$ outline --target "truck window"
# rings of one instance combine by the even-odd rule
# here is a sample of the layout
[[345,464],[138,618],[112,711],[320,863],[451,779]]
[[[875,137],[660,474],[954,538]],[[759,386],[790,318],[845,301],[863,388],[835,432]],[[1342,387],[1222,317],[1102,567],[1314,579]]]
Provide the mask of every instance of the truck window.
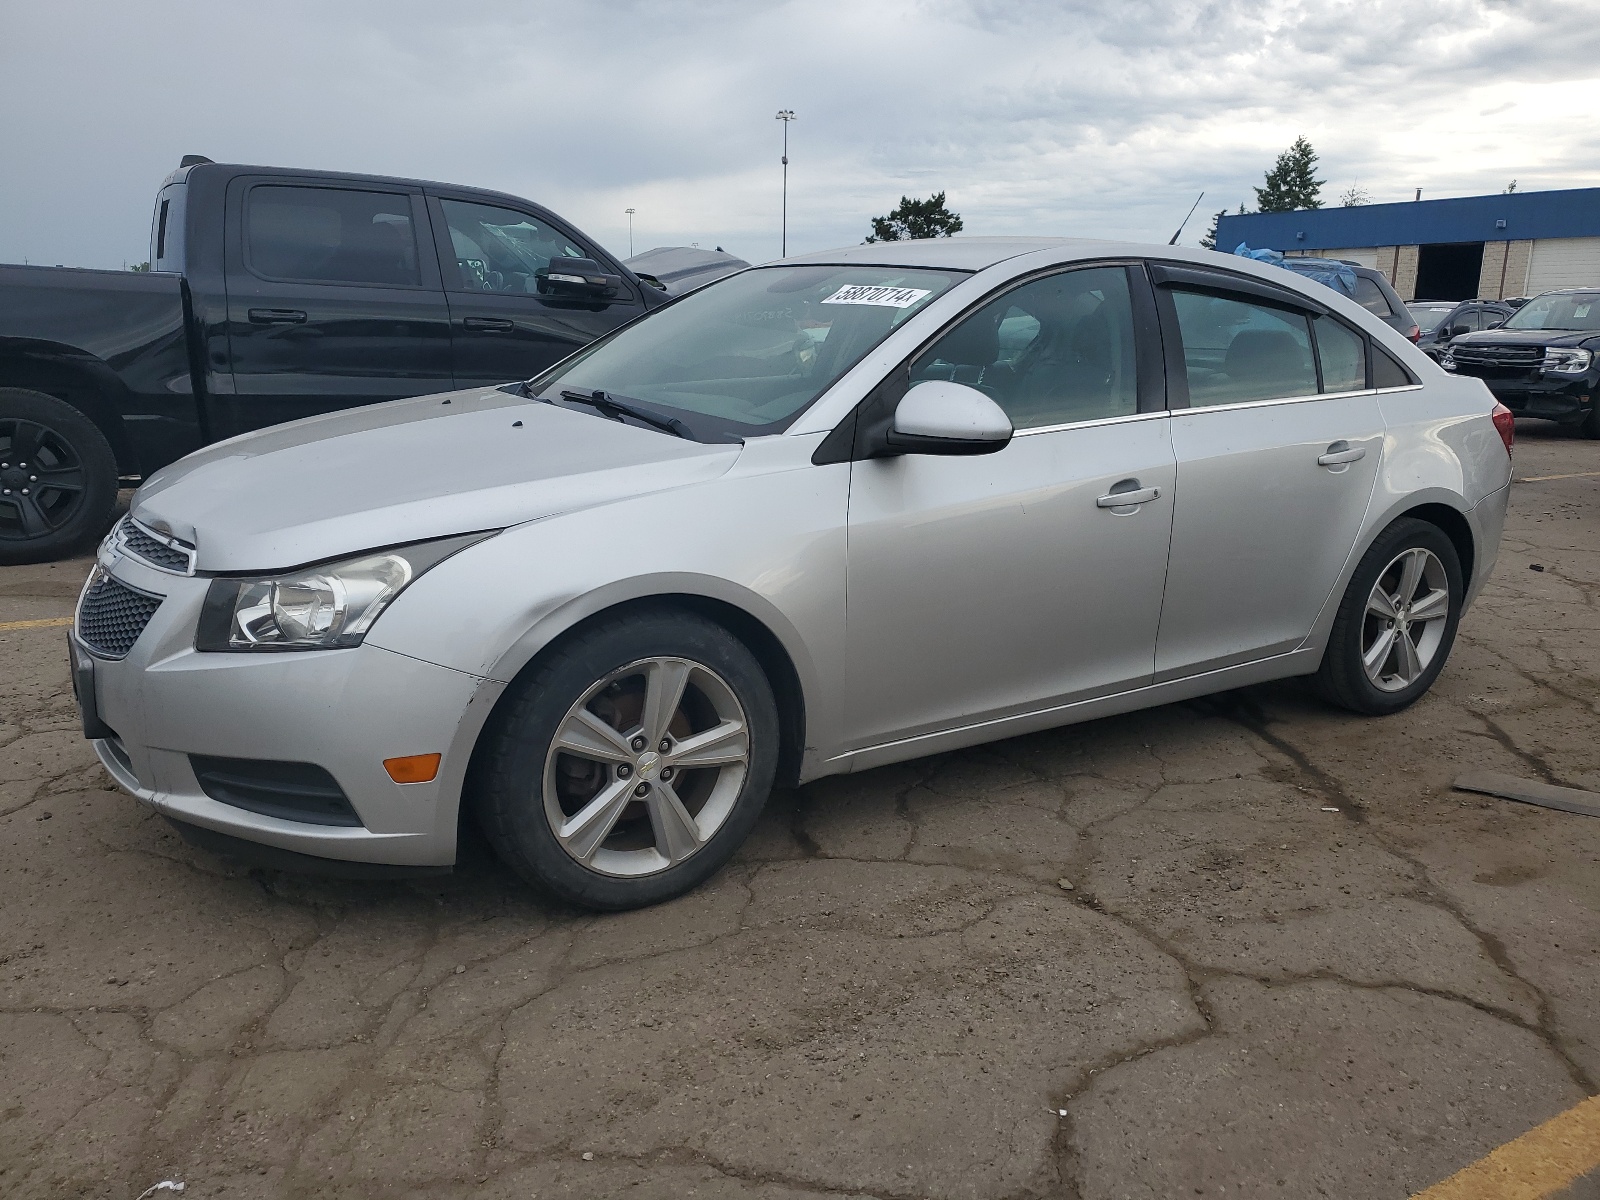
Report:
[[263,185],[252,188],[247,196],[245,230],[247,262],[254,273],[273,279],[396,286],[420,286],[417,246],[411,218],[411,200],[409,195],[333,188]]
[[519,211],[444,198],[441,202],[452,244],[457,272],[454,290],[497,292],[536,292],[535,273],[558,257],[587,257],[589,253],[546,225]]
[[182,271],[184,267],[184,244],[186,183],[166,185],[159,193],[153,220],[149,259],[152,269],[159,271]]

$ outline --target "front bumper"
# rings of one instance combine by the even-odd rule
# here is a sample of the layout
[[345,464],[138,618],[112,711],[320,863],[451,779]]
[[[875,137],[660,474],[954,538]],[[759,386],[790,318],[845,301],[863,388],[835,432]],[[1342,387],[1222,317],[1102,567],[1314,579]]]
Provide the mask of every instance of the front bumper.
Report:
[[1547,377],[1539,372],[1522,373],[1512,377],[1492,377],[1457,368],[1456,374],[1482,379],[1496,398],[1517,416],[1538,418],[1566,423],[1577,423],[1585,419],[1600,398],[1600,387],[1591,376],[1557,378]]
[[[124,789],[172,819],[244,840],[323,859],[411,866],[443,866],[454,862],[460,792],[476,735],[505,685],[372,646],[324,651],[266,653],[197,653],[192,646],[194,631],[209,579],[174,576],[123,558],[111,571],[122,582],[165,598],[124,659],[95,658],[91,678],[78,684],[93,687],[92,708],[103,724],[93,745],[103,764]],[[315,763],[333,775],[362,821],[360,828],[303,823],[241,809],[205,795],[190,762],[189,755]],[[385,758],[441,752],[440,771],[430,784],[395,784],[381,765]],[[73,632],[75,661],[88,652]]]

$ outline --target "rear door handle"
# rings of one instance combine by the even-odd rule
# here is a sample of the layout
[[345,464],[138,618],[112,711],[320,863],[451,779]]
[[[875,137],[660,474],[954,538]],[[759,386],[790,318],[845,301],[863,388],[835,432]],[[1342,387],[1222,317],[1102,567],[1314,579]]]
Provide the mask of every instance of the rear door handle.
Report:
[[301,310],[262,308],[252,308],[248,310],[248,320],[255,324],[299,324],[307,321],[307,313]]
[[1331,444],[1326,452],[1317,458],[1318,464],[1327,467],[1341,466],[1361,460],[1366,456],[1365,447],[1350,447],[1346,441],[1338,441]]
[[514,329],[514,323],[511,319],[484,317],[468,317],[463,320],[463,327],[470,331],[495,332],[508,332]]
[[1145,504],[1159,498],[1161,493],[1159,487],[1146,487],[1103,495],[1096,500],[1097,507],[1111,509]]

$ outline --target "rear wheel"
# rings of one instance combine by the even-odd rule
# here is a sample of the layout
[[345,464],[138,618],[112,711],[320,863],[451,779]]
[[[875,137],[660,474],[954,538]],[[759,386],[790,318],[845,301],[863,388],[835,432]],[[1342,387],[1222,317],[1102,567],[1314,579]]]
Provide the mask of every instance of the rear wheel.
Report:
[[719,625],[690,614],[660,612],[610,620],[578,635],[520,683],[486,742],[477,805],[486,834],[503,860],[536,887],[569,902],[594,909],[619,910],[653,904],[691,890],[726,863],[757,821],[776,774],[779,725],[773,692],[753,654]]
[[114,454],[102,432],[80,411],[54,397],[26,389],[0,388],[0,566],[65,558],[105,532],[116,506],[118,476]]
[[1453,644],[1464,595],[1462,572],[1455,546],[1438,527],[1418,519],[1402,518],[1383,532],[1361,560],[1343,597],[1315,684],[1324,697],[1345,708],[1372,716],[1397,712],[1420,699],[1441,672]]

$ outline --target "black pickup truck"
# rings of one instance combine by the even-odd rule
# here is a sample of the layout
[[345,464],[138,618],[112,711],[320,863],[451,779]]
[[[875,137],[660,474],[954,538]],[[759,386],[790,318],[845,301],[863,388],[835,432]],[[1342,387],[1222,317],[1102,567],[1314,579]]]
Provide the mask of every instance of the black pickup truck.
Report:
[[60,557],[102,533],[114,510],[119,480],[137,479],[207,443],[275,423],[374,402],[529,377],[597,337],[670,299],[662,285],[641,279],[569,223],[538,205],[506,194],[425,181],[224,164],[191,156],[163,182],[153,214],[148,273],[0,265],[0,565]]

